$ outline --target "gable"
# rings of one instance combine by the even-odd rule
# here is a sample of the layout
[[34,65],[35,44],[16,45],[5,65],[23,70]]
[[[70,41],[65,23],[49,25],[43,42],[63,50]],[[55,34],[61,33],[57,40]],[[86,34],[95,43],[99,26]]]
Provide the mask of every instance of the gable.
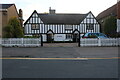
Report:
[[93,14],[91,13],[93,12],[89,12],[86,17],[81,23],[94,23],[99,24],[97,20]]
[[7,10],[9,11],[7,11],[8,13],[8,19],[12,18],[10,17],[15,17],[19,18],[19,14],[15,5],[10,6]]
[[35,10],[32,14],[27,20],[24,24],[25,26],[25,24],[36,23],[43,23],[43,22],[39,17],[37,12]]

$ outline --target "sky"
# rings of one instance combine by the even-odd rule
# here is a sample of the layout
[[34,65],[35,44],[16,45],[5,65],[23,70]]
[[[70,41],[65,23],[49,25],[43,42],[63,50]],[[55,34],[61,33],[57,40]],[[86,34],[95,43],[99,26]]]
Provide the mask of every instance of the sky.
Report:
[[11,3],[9,4],[14,3],[16,5],[17,9],[17,10],[22,9],[23,11],[23,19],[26,21],[35,9],[36,10],[37,10],[38,13],[42,13],[49,12],[49,7],[51,7],[51,8],[56,10],[56,13],[78,13],[85,14],[89,12],[89,11],[93,11],[91,12],[96,16],[101,12],[108,8],[117,3],[117,0],[0,0],[0,5],[1,3],[3,4],[7,4]]

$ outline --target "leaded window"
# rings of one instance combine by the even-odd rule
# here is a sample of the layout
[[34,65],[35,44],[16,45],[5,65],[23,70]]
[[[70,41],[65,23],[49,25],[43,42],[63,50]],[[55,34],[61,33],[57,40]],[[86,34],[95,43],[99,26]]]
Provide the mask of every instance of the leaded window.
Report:
[[92,23],[87,23],[86,26],[87,30],[93,30],[94,28],[94,24]]
[[39,24],[30,24],[32,25],[32,29],[39,29]]
[[72,39],[72,34],[66,34],[66,39]]
[[65,30],[72,30],[72,26],[70,25],[66,25],[65,28]]

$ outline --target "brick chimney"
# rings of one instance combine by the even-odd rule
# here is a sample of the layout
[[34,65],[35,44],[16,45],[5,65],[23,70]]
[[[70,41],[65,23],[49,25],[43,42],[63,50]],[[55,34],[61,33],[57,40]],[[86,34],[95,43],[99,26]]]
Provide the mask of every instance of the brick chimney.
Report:
[[55,9],[51,9],[51,6],[49,9],[49,14],[55,14],[56,10]]
[[21,27],[23,27],[23,20],[24,22],[23,17],[23,13],[22,9],[19,9],[19,18]]

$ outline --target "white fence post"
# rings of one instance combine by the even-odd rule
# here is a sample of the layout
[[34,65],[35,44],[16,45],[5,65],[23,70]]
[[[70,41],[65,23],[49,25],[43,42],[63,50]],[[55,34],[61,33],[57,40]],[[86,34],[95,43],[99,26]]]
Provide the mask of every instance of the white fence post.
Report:
[[10,40],[10,45],[12,42],[11,41],[11,37]]
[[118,40],[118,46],[120,46],[120,38],[118,38],[117,42]]
[[2,44],[2,38],[0,38],[0,47]]
[[24,46],[24,42],[22,41],[24,41],[22,37],[21,39],[22,43],[21,41],[21,46]]
[[101,39],[99,37],[98,42],[98,46],[101,46]]

